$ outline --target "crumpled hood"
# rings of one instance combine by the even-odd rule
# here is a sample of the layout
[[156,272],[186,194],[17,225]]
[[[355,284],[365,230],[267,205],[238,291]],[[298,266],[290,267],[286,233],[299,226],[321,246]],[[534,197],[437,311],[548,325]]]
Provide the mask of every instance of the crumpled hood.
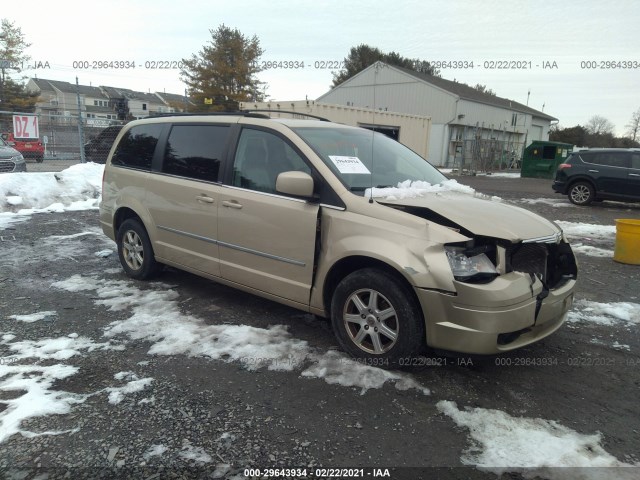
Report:
[[538,215],[522,208],[496,201],[481,199],[468,194],[456,192],[450,192],[442,193],[425,193],[424,196],[416,198],[394,199],[376,198],[378,202],[384,204],[422,208],[436,213],[446,218],[465,229],[476,235],[499,238],[513,242],[557,235],[560,231],[554,224]]

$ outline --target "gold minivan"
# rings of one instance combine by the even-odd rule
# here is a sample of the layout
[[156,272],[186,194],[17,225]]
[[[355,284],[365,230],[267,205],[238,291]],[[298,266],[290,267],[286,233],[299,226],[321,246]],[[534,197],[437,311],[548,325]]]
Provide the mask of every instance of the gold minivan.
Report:
[[182,115],[151,118],[128,123],[116,138],[105,167],[100,215],[103,232],[116,242],[123,270],[134,279],[148,279],[166,264],[323,317],[330,317],[339,345],[355,357],[381,365],[409,364],[428,347],[466,353],[493,354],[518,348],[546,337],[562,325],[572,304],[577,275],[576,260],[561,230],[554,224],[526,210],[443,187],[451,182],[428,162],[399,143],[377,132],[318,120],[272,119],[257,112],[231,115]]

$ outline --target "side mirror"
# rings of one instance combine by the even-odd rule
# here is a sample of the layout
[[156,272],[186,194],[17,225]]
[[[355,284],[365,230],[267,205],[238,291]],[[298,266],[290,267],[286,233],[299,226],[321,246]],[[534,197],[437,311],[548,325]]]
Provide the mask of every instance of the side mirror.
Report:
[[304,197],[309,198],[313,196],[314,182],[311,176],[305,172],[295,171],[288,171],[279,174],[276,180],[276,191],[280,193],[286,194],[299,197]]

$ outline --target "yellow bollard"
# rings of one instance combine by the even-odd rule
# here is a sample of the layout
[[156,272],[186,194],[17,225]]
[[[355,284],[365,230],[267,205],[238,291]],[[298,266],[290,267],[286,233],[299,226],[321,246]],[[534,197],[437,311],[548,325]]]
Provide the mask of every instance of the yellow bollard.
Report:
[[614,255],[614,261],[627,264],[640,265],[640,220],[636,219],[616,219],[616,239]]

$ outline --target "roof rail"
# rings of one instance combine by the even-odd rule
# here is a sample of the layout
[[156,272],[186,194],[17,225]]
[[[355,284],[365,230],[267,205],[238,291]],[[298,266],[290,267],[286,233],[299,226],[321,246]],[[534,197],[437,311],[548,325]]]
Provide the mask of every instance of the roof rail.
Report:
[[160,113],[160,112],[149,115],[149,118],[165,117],[170,116],[240,116],[261,118],[266,119],[271,118],[267,115],[265,115],[248,111],[236,111],[232,112],[215,112],[173,113]]
[[[314,115],[301,112],[290,111],[286,110],[259,109],[247,109],[242,111],[248,114],[255,112],[281,113],[304,116],[316,119],[321,121],[330,122],[330,120],[326,118]],[[265,117],[262,114],[261,117]]]

